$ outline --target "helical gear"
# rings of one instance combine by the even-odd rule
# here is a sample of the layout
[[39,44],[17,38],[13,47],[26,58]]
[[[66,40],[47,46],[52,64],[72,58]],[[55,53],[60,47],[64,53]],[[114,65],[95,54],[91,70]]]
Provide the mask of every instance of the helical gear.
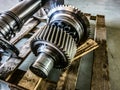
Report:
[[34,63],[30,66],[31,71],[37,75],[41,77],[46,78],[53,67],[58,68],[64,68],[69,65],[70,59],[74,58],[74,57],[76,53],[77,46],[84,42],[85,42],[89,35],[89,24],[88,20],[81,11],[76,8],[73,7],[68,5],[61,5],[52,9],[48,14],[48,20],[46,27],[41,31],[40,31],[34,40],[32,40],[31,44],[31,48],[34,54],[38,57]]
[[[59,53],[57,54],[56,52],[57,57],[59,57],[59,61],[58,59],[57,62],[63,62],[67,64],[68,64],[69,60],[71,60],[74,56],[76,52],[77,46],[76,48],[76,44],[73,38],[71,37],[73,36],[71,36],[62,29],[60,29],[60,28],[53,25],[47,25],[42,31],[37,34],[36,38],[34,38],[34,39],[31,43],[31,47],[34,47],[42,45],[42,42],[46,43],[45,42],[47,43],[45,44],[53,50],[55,50]],[[32,48],[33,52],[37,55],[39,53],[43,51],[39,51],[35,50],[39,48]],[[64,64],[59,63],[61,64],[59,65],[55,65],[55,67],[61,68],[62,67],[66,67],[66,65],[64,66],[59,66]],[[61,53],[63,53],[63,55],[64,59],[61,59]],[[52,53],[46,53],[48,54],[52,57],[51,54]],[[39,41],[39,44],[36,42]],[[43,52],[45,53],[47,52]]]

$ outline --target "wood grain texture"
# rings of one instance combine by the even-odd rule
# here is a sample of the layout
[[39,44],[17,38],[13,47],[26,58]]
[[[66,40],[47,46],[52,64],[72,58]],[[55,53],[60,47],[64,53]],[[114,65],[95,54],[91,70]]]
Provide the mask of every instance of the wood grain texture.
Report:
[[17,69],[12,75],[12,79],[11,77],[7,82],[17,85],[22,78],[26,72],[27,71],[19,70],[21,69]]
[[41,78],[36,76],[37,75],[35,75],[29,70],[28,70],[23,77],[19,82],[18,85],[25,88],[30,90],[34,90],[34,89],[38,82]]
[[[0,88],[0,90],[29,90],[19,86],[17,86],[13,84],[6,82],[2,80],[0,80],[0,86],[1,86],[1,85],[7,86],[1,89],[1,87]],[[4,85],[4,84],[5,84],[6,85]]]
[[62,73],[59,81],[58,81],[56,90],[75,90],[77,78],[79,72],[78,71],[80,70],[78,70],[80,63],[80,61],[78,60],[74,61],[73,61],[69,67],[70,68],[66,68],[68,69]]
[[33,89],[35,90],[56,90],[57,83],[55,82],[50,81],[46,79],[42,79],[39,83],[39,85],[38,86]]
[[96,41],[99,45],[99,46],[94,52],[94,59],[93,68],[93,72],[91,86],[91,90],[110,90],[110,86],[109,75],[108,66],[109,68],[108,61],[107,51],[106,38],[106,32],[105,21],[105,17],[101,15],[97,15],[96,20],[97,20],[96,23]]
[[83,56],[97,48],[98,48],[98,44],[93,40],[92,39],[88,39],[87,41],[80,46],[78,47],[77,52],[75,56],[71,61],[78,60]]

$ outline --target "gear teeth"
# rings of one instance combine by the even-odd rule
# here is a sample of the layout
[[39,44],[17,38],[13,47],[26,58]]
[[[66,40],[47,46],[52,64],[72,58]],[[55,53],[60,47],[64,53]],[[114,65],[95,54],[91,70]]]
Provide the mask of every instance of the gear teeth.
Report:
[[76,52],[76,44],[73,38],[71,37],[73,36],[71,36],[62,29],[58,27],[51,25],[52,26],[48,25],[46,26],[48,27],[43,28],[45,29],[41,31],[34,40],[41,40],[46,41],[52,44],[58,48],[63,52],[64,52],[64,53],[66,56],[68,60],[73,58]]
[[60,10],[66,10],[71,12],[77,14],[82,17],[83,16],[82,20],[83,19],[86,18],[82,12],[80,12],[82,11],[78,9],[78,8],[71,5],[59,5],[55,7],[49,11],[48,16],[48,17],[54,12]]
[[52,13],[58,10],[67,10],[75,13],[75,14],[79,13],[80,15],[81,12],[78,8],[71,5],[59,5],[55,7],[49,11],[48,16],[48,18],[51,14]]
[[[69,23],[74,29],[75,27],[75,30],[71,30],[70,32],[68,31],[67,33],[73,33],[70,35],[72,35],[78,45],[84,42],[85,42],[89,35],[90,27],[89,21],[88,20],[86,16],[77,8],[71,5],[60,5],[55,7],[49,11],[48,16],[49,20],[48,18],[49,23],[53,23],[54,21],[61,20],[62,17],[63,22]],[[77,35],[74,35],[74,31],[76,34]],[[66,16],[63,16],[63,12],[64,14]],[[69,16],[70,14],[71,16],[71,17]],[[72,19],[69,19],[70,18]]]

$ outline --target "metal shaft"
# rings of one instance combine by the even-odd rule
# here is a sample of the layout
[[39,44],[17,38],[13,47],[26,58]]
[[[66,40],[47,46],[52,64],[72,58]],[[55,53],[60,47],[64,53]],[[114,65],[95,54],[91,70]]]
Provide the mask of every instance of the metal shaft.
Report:
[[38,10],[40,9],[41,4],[41,0],[25,0],[21,2],[17,5],[11,9],[6,12],[1,14],[0,17],[0,37],[5,38],[3,39],[9,40],[13,37],[15,36],[16,31],[19,31],[20,30],[22,26],[25,22],[26,21]]
[[23,22],[24,22],[31,17],[34,13],[40,9],[41,4],[41,0],[25,0],[21,2],[17,5],[11,9],[9,10],[12,12]]

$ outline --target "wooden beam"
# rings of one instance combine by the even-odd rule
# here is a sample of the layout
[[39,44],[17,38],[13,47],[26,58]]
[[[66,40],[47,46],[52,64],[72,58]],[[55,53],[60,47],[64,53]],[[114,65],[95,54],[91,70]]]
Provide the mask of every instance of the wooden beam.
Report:
[[109,68],[108,61],[107,51],[106,38],[106,32],[105,21],[105,17],[102,15],[97,15],[96,20],[97,20],[96,23],[96,30],[95,28],[96,32],[96,39],[95,37],[97,44],[98,42],[99,46],[94,52],[94,59],[93,68],[93,72],[91,86],[91,90],[110,90],[110,86],[109,75],[108,66]]
[[27,71],[25,71],[18,69],[12,74],[12,78],[9,79],[8,82],[13,84],[17,85],[22,78],[26,72]]
[[77,78],[79,72],[78,67],[79,69],[80,61],[78,60],[74,61],[73,61],[69,67],[68,69],[67,67],[67,70],[63,72],[61,76],[59,81],[58,81],[56,90],[75,90],[76,86]]
[[[35,75],[34,75],[29,69],[20,81],[19,81],[18,85],[27,89],[32,90],[36,90],[34,89],[39,81],[40,79],[40,81],[43,80],[39,77]],[[41,90],[42,90],[42,89],[41,88]]]
[[[0,90],[24,90],[29,90],[19,86],[17,86],[13,84],[6,82],[2,80],[0,80],[0,86],[4,85],[3,86],[4,88],[4,89],[3,88],[1,89],[1,87],[0,88]],[[5,87],[5,86],[6,86],[7,87]]]
[[42,80],[38,82],[38,86],[37,84],[36,87],[35,86],[34,90],[56,90],[57,83],[55,82],[53,82],[49,80],[45,79],[40,79]]

